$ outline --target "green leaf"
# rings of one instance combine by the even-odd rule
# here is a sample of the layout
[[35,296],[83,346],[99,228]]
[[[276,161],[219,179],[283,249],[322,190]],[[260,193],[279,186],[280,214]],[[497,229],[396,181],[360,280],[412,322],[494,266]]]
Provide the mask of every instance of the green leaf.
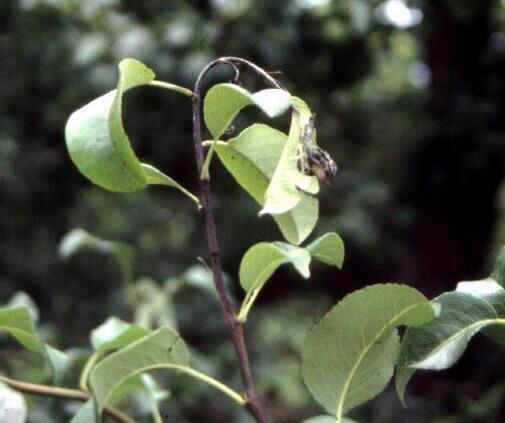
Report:
[[277,269],[280,266],[286,263],[291,263],[295,268],[304,278],[308,278],[310,274],[309,266],[311,257],[307,250],[286,243],[280,242],[269,243],[264,242],[253,245],[243,256],[240,266],[239,273],[240,284],[246,292],[246,296],[244,300],[238,316],[239,320],[244,322],[247,318],[248,313],[263,286]]
[[343,241],[339,235],[335,233],[327,233],[309,244],[306,248],[314,258],[326,264],[335,266],[341,269],[343,264],[345,250]]
[[102,353],[111,350],[122,348],[143,337],[152,332],[148,329],[134,324],[127,323],[115,317],[110,317],[101,325],[92,331],[90,337],[91,343],[95,351]]
[[230,125],[233,120],[240,110],[249,105],[255,105],[272,118],[284,113],[291,105],[290,95],[287,91],[279,89],[266,89],[253,94],[238,85],[229,83],[217,84],[210,88],[205,97],[203,109],[205,124],[216,141],[217,141]]
[[[227,143],[219,142],[216,146],[216,151],[223,164],[239,183],[256,201],[261,207],[264,203],[266,191],[287,139],[285,134],[266,125],[260,124],[255,124],[242,131],[236,138],[230,139]],[[314,228],[318,218],[318,210],[319,204],[317,198],[301,192],[301,199],[298,205],[285,214],[272,215],[283,235],[288,242],[297,245],[307,238]]]
[[151,83],[154,79],[155,75],[153,71],[138,61],[131,59],[123,59],[119,65],[120,76],[116,89],[92,101],[72,114],[66,123],[65,134],[66,142],[70,157],[81,173],[94,183],[108,190],[122,192],[133,192],[144,188],[149,184],[160,184],[172,186],[180,190],[198,204],[196,197],[191,194],[170,178],[149,165],[145,165],[140,162],[132,149],[122,121],[122,99],[124,92],[131,88]]
[[[459,282],[455,292],[444,294],[433,300],[434,305],[440,310],[440,315],[434,320],[424,327],[410,329],[406,332],[402,345],[396,377],[396,390],[400,399],[404,404],[404,393],[407,385],[417,368],[438,370],[447,368],[453,365],[464,352],[469,341],[480,330],[501,345],[505,347],[505,289],[492,277],[480,280]],[[496,267],[493,275],[496,276]]]
[[437,318],[422,327],[410,328],[405,333],[398,362],[400,366],[407,366],[418,369],[442,370],[450,367],[459,359],[464,352],[468,343],[475,334],[487,326],[495,324],[505,324],[505,320],[498,317],[495,310],[489,302],[475,296],[460,292],[449,292],[441,295],[432,301],[434,305],[439,311]]
[[310,332],[305,340],[302,352],[302,372],[304,380],[315,399],[330,413],[335,413],[338,423],[346,411],[372,398],[384,389],[391,377],[399,346],[396,327],[400,325],[420,325],[429,321],[433,316],[433,310],[428,300],[416,290],[405,285],[391,284],[373,285],[352,293],[339,302]]
[[26,349],[31,352],[41,354],[49,364],[56,380],[60,379],[67,367],[68,359],[66,354],[42,342],[37,335],[32,313],[29,307],[24,305],[0,309],[0,332],[7,332],[13,337]]
[[93,402],[92,400],[88,400],[80,407],[78,411],[73,417],[70,423],[98,423],[96,418],[96,414]]
[[304,174],[298,170],[297,163],[298,148],[302,134],[303,129],[307,124],[311,115],[311,112],[307,105],[300,99],[296,97],[292,97],[294,107],[289,134],[265,195],[265,202],[260,214],[280,214],[288,212],[296,206],[301,200],[304,193],[317,194],[319,190],[319,182],[316,176],[309,176]]
[[75,228],[71,230],[64,236],[59,245],[59,255],[63,258],[68,258],[84,250],[90,250],[106,254],[116,255],[125,259],[131,262],[134,254],[133,250],[129,245],[118,242],[105,240],[97,237],[82,228]]
[[24,291],[18,291],[13,295],[5,306],[6,308],[10,308],[20,306],[26,306],[30,310],[31,318],[34,323],[38,322],[39,316],[39,311],[37,306],[33,299]]
[[248,292],[261,288],[280,265],[290,262],[304,278],[308,278],[310,274],[309,266],[310,262],[310,255],[305,249],[281,242],[270,243],[262,242],[251,247],[244,256],[241,262],[239,272],[240,282],[243,289]]
[[[456,291],[458,292],[462,292],[484,300],[490,304],[495,310],[497,317],[501,318],[505,318],[505,289],[495,280],[491,278],[475,281],[464,281],[457,284]],[[492,325],[483,329],[483,333],[484,333],[502,346],[505,346],[505,327],[501,325]]]
[[130,299],[129,286],[133,281],[133,273],[134,251],[132,247],[124,243],[102,239],[97,237],[81,228],[75,228],[68,232],[61,241],[59,247],[59,254],[62,258],[67,259],[76,254],[82,251],[89,250],[111,256],[117,261],[122,277],[122,281],[125,286],[126,293],[126,297]]
[[184,342],[177,333],[168,328],[164,327],[130,344],[124,348],[110,355],[97,364],[91,373],[90,384],[94,397],[100,410],[107,404],[113,394],[132,377],[141,373],[155,369],[168,368],[176,369],[188,366],[189,356],[187,348]]
[[0,331],[8,332],[13,337],[26,349],[32,352],[39,353],[43,353],[43,347],[37,336],[31,314],[29,308],[23,305],[4,309],[0,309]]
[[396,392],[403,406],[406,407],[405,395],[405,391],[408,384],[415,372],[415,369],[408,367],[398,366],[395,371],[395,386]]
[[106,404],[118,398],[118,393],[129,393],[129,387],[136,384],[134,377],[146,372],[158,369],[168,369],[178,371],[204,382],[225,394],[242,406],[246,403],[245,398],[222,383],[208,376],[189,367],[189,354],[185,344],[178,334],[168,327],[163,327],[109,355],[96,365],[90,375],[90,387],[99,410],[101,411]]
[[[134,322],[140,326],[150,328],[164,326],[168,326],[177,330],[177,323],[176,314],[172,300],[172,293],[170,289],[164,289],[152,280],[148,278],[141,278],[135,282],[135,293],[136,303],[134,313]],[[170,288],[173,288],[173,284],[169,284]]]
[[187,190],[173,179],[166,175],[156,168],[149,164],[141,163],[141,167],[144,172],[146,178],[147,184],[152,185],[162,185],[172,187],[177,189],[183,193],[191,199],[200,207],[199,199],[193,194]]

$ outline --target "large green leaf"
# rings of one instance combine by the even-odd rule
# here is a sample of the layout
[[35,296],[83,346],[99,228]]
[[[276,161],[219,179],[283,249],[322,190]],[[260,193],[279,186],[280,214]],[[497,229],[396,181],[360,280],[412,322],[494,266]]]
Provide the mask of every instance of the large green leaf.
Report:
[[[266,125],[260,124],[254,124],[243,131],[236,137],[226,142],[219,142],[216,146],[216,152],[224,165],[242,187],[262,206],[265,200],[265,193],[273,175],[287,138],[285,134]],[[309,236],[317,223],[319,206],[317,198],[302,192],[300,202],[288,212],[273,216],[283,235],[288,242],[298,245]]]
[[83,175],[99,186],[112,191],[127,192],[135,191],[143,188],[150,184],[160,184],[175,187],[198,203],[197,198],[172,179],[153,167],[140,162],[132,149],[122,121],[122,97],[126,90],[153,82],[155,75],[153,71],[138,61],[131,59],[125,59],[120,62],[119,67],[120,74],[118,84],[116,89],[92,101],[72,114],[67,122],[65,130],[66,143],[71,159]]
[[123,392],[128,393],[130,384],[137,384],[135,376],[157,369],[168,369],[180,372],[202,381],[226,394],[240,405],[245,405],[245,398],[220,382],[188,366],[189,354],[185,344],[178,334],[168,327],[163,327],[109,355],[96,365],[91,373],[90,380],[90,387],[99,410],[101,411],[106,404],[117,399]]
[[204,113],[204,119],[207,127],[215,140],[219,139],[230,125],[233,120],[240,110],[249,105],[255,105],[258,107],[270,117],[275,117],[285,112],[291,104],[290,94],[286,91],[281,89],[266,89],[253,94],[238,85],[229,83],[217,84],[210,88],[205,97],[203,109]]
[[339,268],[342,268],[345,250],[343,241],[339,235],[335,233],[326,233],[308,245],[306,248],[314,258],[326,264],[335,266]]
[[[101,325],[91,331],[90,338],[91,345],[95,351],[88,359],[82,371],[80,379],[80,386],[84,389],[88,384],[88,380],[90,373],[100,358],[109,351],[120,349],[153,332],[146,328],[133,324],[127,323],[115,317],[110,317]],[[120,394],[116,395],[117,398],[139,388],[143,388],[143,384],[141,384],[139,376],[135,386],[131,387],[132,384],[124,384],[127,388],[121,390]]]
[[335,414],[338,423],[346,411],[372,398],[384,389],[391,377],[399,346],[396,327],[400,325],[421,325],[432,319],[434,313],[430,303],[423,295],[414,289],[404,285],[392,284],[370,286],[348,295],[333,308],[309,333],[303,345],[302,370],[304,380],[313,396],[328,411]]
[[189,356],[187,348],[184,342],[177,333],[166,327],[158,330],[134,342],[110,355],[97,364],[91,373],[90,384],[94,397],[100,410],[108,403],[112,395],[134,376],[147,371],[164,368],[180,369],[182,367],[188,367]]
[[308,124],[311,112],[307,105],[300,99],[296,97],[292,97],[294,107],[293,109],[290,129],[288,137],[268,187],[265,194],[265,202],[260,214],[280,214],[288,212],[292,209],[301,201],[302,197],[305,193],[317,194],[319,190],[319,182],[316,176],[309,176],[304,174],[298,170],[297,163],[298,148],[304,127]]
[[25,348],[29,351],[40,354],[44,357],[49,364],[55,378],[59,379],[67,368],[68,358],[66,354],[42,342],[37,335],[32,313],[29,307],[25,305],[17,306],[0,309],[0,332],[7,332],[13,337]]
[[239,321],[246,321],[248,313],[262,288],[278,267],[286,263],[291,263],[295,268],[304,278],[308,278],[310,274],[309,266],[311,259],[309,252],[305,249],[281,242],[272,242],[274,243],[261,242],[251,247],[244,255],[241,262],[239,272],[239,277],[242,288],[246,291],[246,295],[243,301],[238,317]]

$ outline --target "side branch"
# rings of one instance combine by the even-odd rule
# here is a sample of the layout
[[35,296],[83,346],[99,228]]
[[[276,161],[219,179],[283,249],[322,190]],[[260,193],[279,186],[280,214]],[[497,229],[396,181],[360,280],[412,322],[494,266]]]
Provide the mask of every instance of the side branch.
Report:
[[[45,396],[78,401],[85,402],[91,398],[90,393],[84,391],[73,389],[50,386],[25,382],[9,378],[5,376],[0,376],[0,381],[4,383],[14,390],[27,394],[31,394],[41,396]],[[137,423],[136,421],[117,409],[111,406],[105,406],[103,410],[105,414],[112,418],[119,423]]]

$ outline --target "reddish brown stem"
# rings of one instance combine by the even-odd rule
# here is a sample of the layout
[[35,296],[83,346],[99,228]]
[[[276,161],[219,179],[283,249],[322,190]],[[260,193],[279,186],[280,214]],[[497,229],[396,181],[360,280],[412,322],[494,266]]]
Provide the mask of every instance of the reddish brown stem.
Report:
[[[200,195],[202,210],[205,220],[209,252],[214,281],[219,297],[222,309],[231,334],[244,385],[247,402],[246,408],[258,423],[268,423],[270,419],[257,393],[249,362],[249,358],[244,339],[243,325],[237,320],[236,315],[230,302],[224,286],[217,233],[209,192],[209,181],[200,177]],[[204,153],[202,143],[202,81],[207,72],[215,66],[222,64],[232,66],[235,72],[235,81],[239,75],[238,65],[244,65],[267,80],[271,84],[277,88],[283,87],[265,71],[254,64],[244,59],[232,57],[223,57],[208,64],[199,75],[195,84],[193,102],[193,135],[198,174],[201,175],[204,159]]]

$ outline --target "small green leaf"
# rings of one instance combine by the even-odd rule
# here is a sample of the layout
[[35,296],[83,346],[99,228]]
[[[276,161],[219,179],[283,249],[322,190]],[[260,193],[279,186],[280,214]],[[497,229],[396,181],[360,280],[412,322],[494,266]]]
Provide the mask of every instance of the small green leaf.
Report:
[[174,180],[160,171],[154,167],[145,163],[141,163],[141,168],[143,169],[146,180],[148,184],[153,185],[163,185],[173,187],[177,189],[193,200],[200,208],[200,204],[198,198]]
[[298,170],[297,163],[298,148],[302,134],[303,129],[308,122],[311,115],[311,112],[307,105],[300,99],[296,97],[292,97],[294,108],[292,114],[291,125],[287,141],[285,144],[277,165],[265,194],[265,202],[260,214],[273,214],[273,215],[285,213],[294,208],[301,200],[304,193],[317,194],[319,190],[319,182],[316,176],[311,176],[305,175]]
[[66,354],[42,342],[37,335],[32,313],[29,307],[24,305],[0,309],[0,332],[7,332],[13,337],[26,349],[31,352],[41,354],[49,364],[55,379],[59,380],[67,367],[68,359]]
[[339,235],[335,233],[327,233],[309,244],[306,248],[314,258],[326,264],[335,266],[341,269],[343,264],[345,250],[343,241]]
[[70,157],[81,173],[94,183],[108,190],[122,192],[133,192],[144,188],[149,184],[159,184],[172,186],[180,190],[198,204],[196,197],[189,193],[174,181],[151,166],[140,163],[131,147],[130,142],[123,126],[122,117],[122,99],[124,92],[131,88],[151,83],[155,76],[154,72],[138,61],[131,59],[124,59],[119,64],[120,76],[116,89],[92,101],[72,114],[67,122],[65,130],[65,138]]
[[145,336],[152,332],[148,329],[134,324],[127,323],[115,317],[110,317],[101,325],[92,331],[90,335],[91,343],[95,351],[100,353],[116,349],[120,349]]
[[43,347],[36,334],[35,328],[29,308],[25,305],[8,308],[0,309],[0,331],[4,331],[7,332],[19,342],[23,347],[32,352],[39,353],[43,353]]
[[[254,124],[244,130],[236,138],[230,139],[227,143],[219,142],[216,146],[216,151],[223,164],[239,183],[256,201],[261,207],[264,203],[266,191],[287,139],[285,134],[266,125],[260,124]],[[285,214],[272,215],[283,235],[288,242],[297,245],[308,237],[314,228],[318,218],[318,210],[319,204],[317,198],[302,192],[300,202],[292,209]]]
[[225,83],[217,84],[210,88],[204,100],[204,119],[207,127],[215,140],[218,140],[230,125],[233,120],[240,110],[249,105],[256,105],[271,118],[279,115],[285,112],[291,104],[290,96],[287,91],[279,89],[266,89],[253,94],[241,87],[235,84]]
[[239,273],[240,281],[242,288],[247,292],[261,288],[280,265],[290,262],[304,278],[308,278],[310,274],[309,266],[310,262],[310,255],[305,249],[281,242],[271,243],[262,242],[251,247],[246,253],[241,261]]
[[399,346],[396,327],[400,325],[421,325],[433,318],[433,310],[429,302],[421,293],[405,285],[386,284],[384,285],[373,285],[352,293],[339,302],[311,331],[305,340],[302,352],[302,371],[304,380],[313,396],[328,412],[336,414],[336,421],[340,422],[343,415],[346,411],[370,399],[383,390],[391,377]]
[[291,263],[295,268],[304,278],[308,278],[310,274],[309,266],[311,257],[307,250],[286,243],[280,242],[269,243],[263,242],[253,246],[247,251],[243,257],[240,265],[239,274],[240,283],[242,287],[246,292],[246,296],[243,302],[238,318],[241,321],[245,321],[249,311],[263,286],[277,269],[280,266],[286,263]]
[[187,367],[189,358],[188,350],[184,342],[177,333],[165,327],[159,329],[148,335],[111,354],[96,365],[91,373],[90,384],[94,397],[100,410],[108,403],[112,395],[125,383],[132,377],[146,371],[163,368],[170,368]]
[[495,324],[505,324],[505,319],[500,319],[489,302],[480,298],[461,292],[449,292],[441,295],[432,301],[434,305],[440,312],[436,319],[421,327],[409,328],[405,333],[398,362],[400,366],[407,366],[418,369],[442,370],[451,367],[461,356],[464,352],[468,343],[475,334],[487,326]]

